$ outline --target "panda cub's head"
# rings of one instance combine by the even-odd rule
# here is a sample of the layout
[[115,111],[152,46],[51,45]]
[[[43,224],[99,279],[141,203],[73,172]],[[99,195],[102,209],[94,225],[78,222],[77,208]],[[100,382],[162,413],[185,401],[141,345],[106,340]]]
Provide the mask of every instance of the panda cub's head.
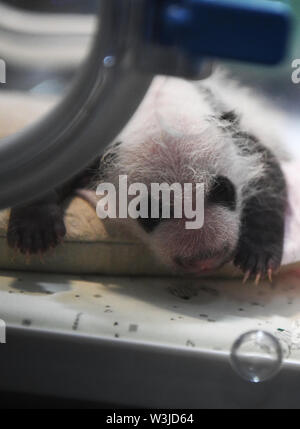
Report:
[[[117,186],[120,175],[126,175],[128,184],[142,183],[148,188],[147,201],[148,211],[146,217],[122,219],[129,228],[152,248],[155,254],[173,270],[196,274],[219,267],[233,258],[239,238],[244,189],[255,167],[255,159],[246,158],[241,155],[231,136],[221,130],[215,121],[205,123],[200,134],[192,135],[183,135],[160,129],[157,134],[153,128],[147,139],[145,133],[130,134],[127,139],[110,148],[106,157],[110,160],[105,171],[105,180],[113,183]],[[204,222],[200,228],[190,229],[186,227],[188,219],[184,216],[177,218],[174,214],[175,194],[171,192],[170,205],[170,218],[162,218],[163,205],[167,202],[160,199],[154,202],[159,205],[159,217],[152,217],[151,208],[154,203],[150,185],[154,183],[171,185],[175,183],[181,184],[183,190],[186,183],[192,184],[192,190],[199,184],[203,184],[203,208]],[[129,202],[134,197],[129,197]]]
[[[207,98],[208,91],[199,91],[194,85],[180,79],[156,77],[141,105],[129,123],[118,137],[118,142],[110,147],[103,158],[107,160],[103,175],[106,181],[114,183],[117,188],[119,175],[127,176],[128,185],[141,182],[148,188],[148,212],[146,217],[124,219],[129,228],[150,245],[156,255],[172,268],[195,274],[218,267],[232,259],[235,252],[240,234],[242,208],[251,181],[261,174],[262,163],[259,154],[253,154],[243,150],[244,138],[238,135],[234,129],[234,113],[219,115]],[[184,184],[191,184],[194,190],[200,184],[203,188],[203,207],[204,222],[199,229],[188,229],[186,216],[179,218],[173,213],[176,202],[175,194],[169,199],[171,218],[154,217],[150,214],[152,205],[160,205],[159,213],[163,212],[163,203],[156,195],[154,200],[150,190],[153,183],[172,185],[179,182],[184,189]]]

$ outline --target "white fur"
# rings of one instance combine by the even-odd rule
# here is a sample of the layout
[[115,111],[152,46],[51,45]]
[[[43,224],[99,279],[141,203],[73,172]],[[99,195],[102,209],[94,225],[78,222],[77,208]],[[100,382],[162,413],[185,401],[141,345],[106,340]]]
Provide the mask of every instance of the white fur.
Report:
[[[286,158],[285,152],[281,149],[279,141],[280,132],[275,128],[283,126],[283,117],[251,94],[247,89],[240,88],[219,72],[206,80],[195,84],[178,78],[162,77],[155,78],[145,98],[134,116],[116,140],[122,142],[116,150],[117,156],[114,163],[109,166],[105,180],[117,184],[119,174],[128,175],[128,183],[141,182],[148,186],[153,182],[182,183],[204,183],[207,193],[215,175],[227,176],[237,188],[237,210],[233,212],[223,207],[215,205],[206,207],[204,226],[201,230],[187,231],[184,226],[185,220],[162,221],[151,234],[145,233],[136,221],[128,220],[130,227],[153,247],[156,253],[168,263],[172,265],[175,258],[192,259],[205,255],[220,254],[220,259],[216,258],[215,265],[221,264],[233,252],[239,235],[240,217],[245,189],[252,191],[247,185],[256,178],[264,174],[264,167],[258,154],[245,157],[234,141],[233,133],[228,131],[229,127],[220,120],[202,87],[209,88],[220,102],[225,111],[234,110],[240,117],[241,130],[255,135],[281,159]],[[112,145],[108,152],[115,150]],[[224,246],[228,247],[225,253]]]

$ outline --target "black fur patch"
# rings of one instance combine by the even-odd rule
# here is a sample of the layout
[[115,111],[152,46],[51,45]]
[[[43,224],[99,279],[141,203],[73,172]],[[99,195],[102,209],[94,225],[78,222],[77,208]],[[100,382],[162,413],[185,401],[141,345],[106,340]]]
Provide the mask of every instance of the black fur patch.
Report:
[[227,111],[221,114],[220,119],[223,121],[229,122],[230,124],[234,124],[239,122],[239,119],[236,113],[232,110],[228,111]]
[[208,202],[222,205],[232,210],[236,210],[236,192],[235,187],[231,181],[227,178],[223,176],[217,176],[210,191],[208,195]]
[[8,245],[24,254],[32,254],[43,253],[59,244],[65,235],[66,231],[64,221],[64,212],[62,207],[62,203],[67,197],[71,196],[76,189],[81,188],[89,188],[97,176],[99,169],[99,157],[81,172],[61,186],[40,198],[25,205],[12,208],[10,215],[8,227],[7,238]]
[[253,186],[256,191],[254,195],[245,200],[241,221],[240,236],[235,258],[234,263],[246,272],[248,271],[252,274],[260,274],[265,275],[269,269],[276,270],[280,265],[282,257],[284,233],[284,227],[285,211],[287,203],[287,193],[285,179],[277,160],[270,150],[261,144],[259,140],[253,135],[238,130],[236,134],[238,145],[241,139],[246,139],[247,143],[241,145],[244,155],[259,153],[261,154],[261,162],[265,165],[264,174],[258,179],[249,183],[249,187]]
[[240,123],[238,115],[234,111],[226,109],[222,102],[217,99],[216,95],[208,92],[212,106],[221,120],[227,122],[227,130],[232,134],[233,142],[240,149],[242,156],[248,156],[256,153],[261,154],[261,162],[264,164],[265,170],[264,174],[258,179],[247,185],[255,189],[254,195],[245,200],[244,207],[241,217],[240,235],[234,261],[235,265],[238,266],[245,272],[249,271],[253,275],[260,274],[264,276],[269,269],[276,270],[280,265],[282,257],[284,233],[284,224],[285,212],[287,201],[287,193],[285,179],[280,167],[279,163],[271,151],[263,145],[255,135],[246,132],[240,128]]
[[[149,195],[148,200],[148,209],[147,218],[143,218],[141,217],[137,218],[137,220],[144,230],[149,233],[153,232],[156,227],[163,221],[171,219],[174,219],[174,206],[172,202],[173,201],[171,201],[169,209],[170,217],[163,217],[163,208],[161,198],[159,201],[159,217],[157,218],[151,217],[151,208],[153,201],[151,197]],[[139,204],[138,207],[139,209]]]
[[158,218],[154,218],[148,217],[150,218],[145,218],[139,217],[137,220],[141,227],[148,233],[149,233],[153,232],[155,228],[159,225],[162,219]]
[[10,215],[7,236],[8,245],[13,248],[17,249],[24,254],[30,254],[45,253],[49,248],[57,246],[63,238],[66,232],[63,216],[63,211],[60,205],[51,197],[47,197],[30,205],[13,208]]
[[[151,212],[152,200],[150,196],[148,198],[148,209],[147,218],[143,218],[141,217],[137,218],[137,220],[141,227],[148,233],[150,233],[154,231],[154,230],[160,223],[165,218],[162,218],[162,205],[160,200],[159,203],[159,217],[157,218],[151,217]],[[139,204],[137,208],[139,209]]]

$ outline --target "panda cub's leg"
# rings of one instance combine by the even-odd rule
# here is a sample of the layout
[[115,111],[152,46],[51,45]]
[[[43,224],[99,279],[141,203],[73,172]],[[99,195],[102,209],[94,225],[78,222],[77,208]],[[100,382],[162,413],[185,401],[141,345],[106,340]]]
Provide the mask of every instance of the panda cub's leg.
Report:
[[64,221],[64,215],[63,204],[64,200],[73,194],[76,189],[81,188],[88,187],[93,180],[93,178],[98,171],[99,161],[99,157],[97,160],[82,172],[58,188],[49,192],[42,197],[27,204],[15,207],[11,209],[8,226],[7,237],[8,245],[24,254],[41,254],[58,245],[62,240],[66,233],[66,229]]
[[59,194],[54,190],[41,198],[29,204],[16,207],[11,209],[11,211],[8,225],[7,238],[8,245],[24,254],[32,254],[43,253],[52,247],[58,245],[65,235],[66,231],[63,216],[63,210],[59,200]]
[[[253,188],[249,193],[249,197],[245,199],[241,219],[241,223],[240,236],[234,261],[235,265],[241,268],[245,274],[244,282],[252,275],[255,275],[257,284],[262,276],[268,275],[271,282],[273,271],[276,271],[280,266],[283,250],[284,231],[285,215],[287,203],[287,192],[285,179],[278,162],[274,155],[266,148],[262,146],[254,136],[247,134],[245,138],[252,140],[252,150],[256,151],[261,153],[264,166],[264,172],[262,176],[254,182],[248,185]],[[241,136],[246,133],[240,133]]]

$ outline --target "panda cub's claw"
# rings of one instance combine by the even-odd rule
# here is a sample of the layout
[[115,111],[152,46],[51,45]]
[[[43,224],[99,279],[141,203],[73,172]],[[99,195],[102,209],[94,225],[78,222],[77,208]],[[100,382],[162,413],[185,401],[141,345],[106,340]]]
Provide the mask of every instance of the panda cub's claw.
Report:
[[255,281],[254,282],[257,287],[258,285],[262,275],[260,271],[259,273],[256,274]]
[[258,285],[261,279],[267,278],[271,284],[273,280],[273,273],[278,270],[280,266],[281,256],[281,251],[279,256],[271,256],[269,252],[262,251],[255,253],[247,252],[243,252],[239,251],[234,260],[234,265],[241,269],[244,273],[243,284],[247,282],[249,278],[254,277],[254,281],[255,285]]
[[7,240],[9,246],[25,255],[28,262],[31,255],[39,255],[40,257],[51,248],[56,247],[62,240],[66,233],[66,230],[63,218],[63,213],[61,209],[57,204],[51,203],[48,204],[36,205],[17,208],[12,209],[8,225]]
[[249,278],[251,274],[250,270],[247,270],[245,274],[244,273],[243,284],[245,284]]
[[272,268],[269,268],[268,271],[268,278],[270,282],[271,284],[273,280],[272,277],[273,272]]

